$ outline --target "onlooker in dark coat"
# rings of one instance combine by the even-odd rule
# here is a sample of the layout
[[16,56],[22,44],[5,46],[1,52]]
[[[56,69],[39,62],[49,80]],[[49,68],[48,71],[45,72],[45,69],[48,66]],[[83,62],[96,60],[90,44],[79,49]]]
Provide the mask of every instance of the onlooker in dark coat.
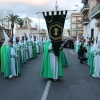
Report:
[[87,51],[85,47],[82,46],[84,45],[81,45],[79,50],[78,53],[78,59],[81,61],[79,62],[83,64],[83,61],[86,61],[87,59],[88,58],[84,57],[84,53],[88,52]]

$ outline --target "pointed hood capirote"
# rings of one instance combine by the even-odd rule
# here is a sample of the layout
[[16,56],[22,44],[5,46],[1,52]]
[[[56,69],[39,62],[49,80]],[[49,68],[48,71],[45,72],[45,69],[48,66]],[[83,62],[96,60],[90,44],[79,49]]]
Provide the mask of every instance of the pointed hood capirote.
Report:
[[98,37],[97,45],[100,47],[100,31]]
[[28,42],[32,41],[31,40],[29,34],[27,34],[28,38]]
[[99,31],[98,40],[99,42],[100,40],[100,33]]
[[97,48],[96,37],[94,41],[93,48],[95,50]]
[[4,45],[8,45],[8,42],[10,39],[5,31],[3,29],[3,32],[5,40],[3,44]]
[[36,43],[38,40],[38,36],[36,36]]
[[87,45],[88,42],[88,38],[86,36],[86,40],[85,42]]
[[47,41],[51,41],[48,35]]
[[46,37],[44,37],[44,41],[46,42]]
[[13,37],[13,45],[16,46],[16,32]]
[[26,34],[24,32],[24,44],[26,44]]
[[39,36],[38,37],[38,41],[40,41]]
[[32,42],[34,42],[34,35],[32,35]]
[[20,44],[22,40],[22,34],[20,34],[20,39],[19,37]]

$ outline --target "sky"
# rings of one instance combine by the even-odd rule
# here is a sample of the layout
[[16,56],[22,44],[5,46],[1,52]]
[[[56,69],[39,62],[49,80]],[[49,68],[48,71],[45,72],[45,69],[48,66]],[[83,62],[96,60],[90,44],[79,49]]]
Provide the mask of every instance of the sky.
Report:
[[[82,5],[81,0],[4,0],[0,0],[0,11],[3,10],[8,12],[13,13],[20,16],[20,18],[23,18],[28,17],[32,19],[32,26],[34,27],[36,24],[39,25],[39,20],[40,22],[40,29],[45,28],[43,29],[47,29],[46,26],[45,21],[41,13],[40,13],[38,17],[37,11],[38,12],[54,11],[55,9],[56,1],[57,1],[58,9],[59,10],[77,10],[77,8],[79,12],[82,7]],[[65,22],[65,27],[63,28],[67,29],[70,28],[70,19],[67,19]],[[70,18],[70,16],[72,12],[73,11],[68,11],[66,18]],[[74,5],[78,5],[78,9],[77,6]]]

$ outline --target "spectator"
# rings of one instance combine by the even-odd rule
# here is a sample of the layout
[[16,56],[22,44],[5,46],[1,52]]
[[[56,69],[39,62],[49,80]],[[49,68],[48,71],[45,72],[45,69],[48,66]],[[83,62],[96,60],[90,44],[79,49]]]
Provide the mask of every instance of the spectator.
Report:
[[83,61],[86,61],[87,59],[88,58],[84,57],[84,55],[87,51],[85,47],[83,47],[83,43],[80,47],[80,48],[78,52],[78,59],[79,59],[81,64],[83,64]]

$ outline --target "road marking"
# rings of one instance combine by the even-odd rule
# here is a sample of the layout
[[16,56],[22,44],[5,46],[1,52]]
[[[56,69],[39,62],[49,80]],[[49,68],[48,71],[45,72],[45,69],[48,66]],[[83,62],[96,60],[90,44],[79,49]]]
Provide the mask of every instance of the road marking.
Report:
[[49,90],[51,83],[51,81],[48,81],[46,85],[45,89],[42,96],[41,100],[46,100],[48,95]]
[[74,55],[78,54],[77,53],[71,50],[69,52]]

